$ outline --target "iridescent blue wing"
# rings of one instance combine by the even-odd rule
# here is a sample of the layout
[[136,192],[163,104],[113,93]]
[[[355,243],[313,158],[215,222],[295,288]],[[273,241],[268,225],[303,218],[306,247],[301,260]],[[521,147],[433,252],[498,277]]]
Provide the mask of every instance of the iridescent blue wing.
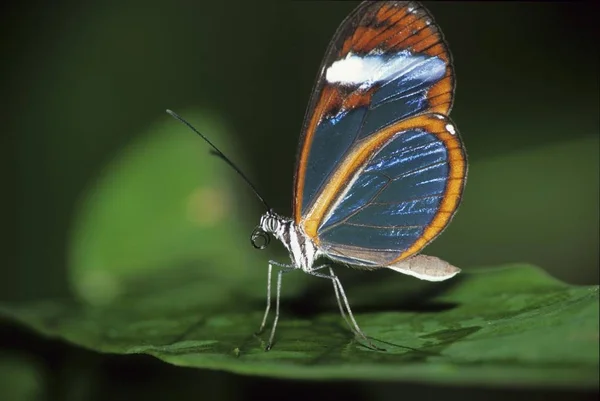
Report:
[[364,2],[347,17],[338,29],[326,52],[306,114],[297,159],[294,190],[294,217],[297,224],[306,215],[336,167],[354,145],[386,126],[406,118],[425,112],[434,112],[447,115],[451,108],[453,97],[454,74],[449,52],[442,36],[429,13],[417,2]]
[[443,230],[453,216],[462,195],[466,174],[466,155],[454,125],[447,116],[452,104],[454,78],[450,55],[441,33],[426,10],[414,2],[368,2],[362,4],[343,22],[327,52],[306,117],[296,172],[294,215],[296,222],[328,257],[358,265],[396,267],[405,259],[415,254]]

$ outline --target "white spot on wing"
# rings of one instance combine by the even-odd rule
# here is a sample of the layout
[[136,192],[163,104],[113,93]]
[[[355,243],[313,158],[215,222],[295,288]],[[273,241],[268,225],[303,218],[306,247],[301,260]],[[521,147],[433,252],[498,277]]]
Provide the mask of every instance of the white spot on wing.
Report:
[[456,133],[455,127],[452,124],[448,123],[445,127],[448,132],[452,135],[455,135]]
[[325,77],[327,82],[350,86],[359,85],[363,88],[367,88],[378,82],[384,82],[409,73],[417,65],[419,64],[418,73],[413,73],[412,79],[434,80],[445,73],[446,65],[442,60],[437,57],[433,57],[424,55],[415,55],[408,51],[404,50],[391,56],[372,54],[364,56],[359,56],[349,52],[345,58],[333,62],[326,71]]

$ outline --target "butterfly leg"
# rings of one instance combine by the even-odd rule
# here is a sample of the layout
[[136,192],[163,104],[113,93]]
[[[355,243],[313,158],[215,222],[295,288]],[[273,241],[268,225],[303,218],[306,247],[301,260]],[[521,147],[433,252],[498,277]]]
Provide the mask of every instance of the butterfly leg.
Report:
[[[332,280],[333,287],[340,313],[343,318],[351,331],[355,331],[344,310],[344,308],[340,297],[340,293],[335,280],[333,279],[334,275],[332,269],[330,268],[330,276],[322,275],[318,275],[312,274],[318,277],[328,278]],[[326,267],[330,267],[329,265],[324,265],[316,267],[311,271],[315,272],[314,271],[322,269]]]
[[[326,278],[332,280],[337,302],[342,316],[350,329],[356,336],[361,338],[369,344],[369,346],[377,350],[383,350],[372,343],[360,328],[352,312],[346,295],[340,280],[334,273],[332,268],[328,265],[323,265],[313,269],[309,274],[318,277]],[[329,266],[329,275],[318,273],[315,271]],[[344,311],[344,305],[350,319],[350,321]]]
[[276,301],[276,312],[274,322],[272,328],[270,338],[266,350],[269,350],[272,346],[272,342],[274,337],[275,331],[279,316],[280,291],[281,287],[281,278],[283,274],[295,269],[294,265],[283,264],[272,260],[269,261],[268,270],[267,297],[267,303],[265,311],[262,322],[258,331],[256,334],[260,334],[264,329],[269,313],[271,305],[271,285],[272,267],[277,266],[282,268],[278,274],[277,292]]

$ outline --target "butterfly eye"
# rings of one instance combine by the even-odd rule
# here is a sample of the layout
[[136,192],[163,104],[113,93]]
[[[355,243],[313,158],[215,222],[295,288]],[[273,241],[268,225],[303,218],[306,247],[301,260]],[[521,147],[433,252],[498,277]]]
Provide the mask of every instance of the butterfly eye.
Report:
[[254,248],[259,249],[261,250],[266,248],[269,245],[270,241],[270,237],[262,228],[258,227],[256,227],[252,233],[251,236],[251,242]]

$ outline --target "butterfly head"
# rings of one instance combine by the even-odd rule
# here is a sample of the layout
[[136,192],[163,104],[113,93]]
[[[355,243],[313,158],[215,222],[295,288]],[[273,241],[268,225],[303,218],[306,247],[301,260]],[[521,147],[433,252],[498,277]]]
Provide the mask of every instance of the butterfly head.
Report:
[[268,210],[261,218],[258,226],[253,231],[251,237],[251,244],[257,249],[265,249],[269,245],[272,233],[277,238],[278,238],[284,222],[283,218],[271,210]]

